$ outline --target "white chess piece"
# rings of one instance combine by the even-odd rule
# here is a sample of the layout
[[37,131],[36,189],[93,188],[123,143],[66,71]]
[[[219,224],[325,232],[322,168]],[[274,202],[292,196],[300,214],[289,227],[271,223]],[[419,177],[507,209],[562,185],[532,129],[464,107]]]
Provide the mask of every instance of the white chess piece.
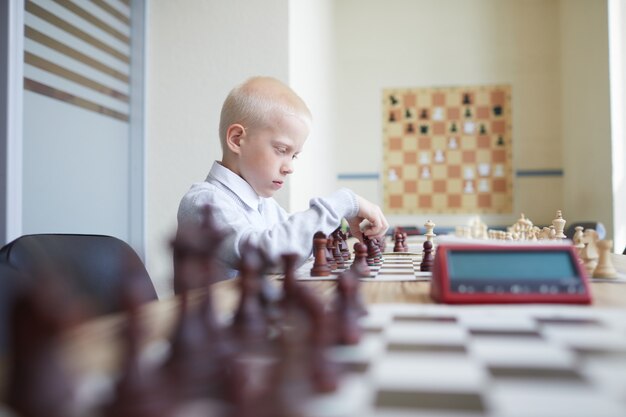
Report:
[[566,220],[563,219],[561,210],[556,211],[556,217],[557,218],[552,221],[552,225],[554,226],[555,232],[555,239],[561,239],[561,240],[566,238],[566,235],[563,233]]
[[395,170],[390,168],[388,176],[389,181],[393,182],[398,180],[398,176]]
[[474,133],[475,127],[475,123],[470,121],[466,121],[463,126],[464,132],[465,134],[469,134],[470,135]]
[[431,177],[429,168],[425,166],[422,168],[421,177],[423,179],[428,179]]
[[611,249],[613,244],[613,240],[599,240],[596,244],[598,251],[599,256],[597,265],[593,272],[593,278],[617,278],[618,276],[617,271],[614,266],[611,259]]
[[504,168],[502,164],[496,164],[494,168],[494,177],[504,177]]
[[474,169],[470,167],[466,167],[464,170],[464,179],[469,180],[471,180],[475,178]]
[[465,184],[464,191],[466,194],[473,194],[474,192],[474,188],[473,183],[471,180],[467,180]]
[[434,158],[434,161],[438,163],[443,163],[445,160],[444,156],[443,151],[438,149],[439,150],[436,150]]
[[581,253],[581,257],[584,263],[585,268],[587,272],[591,277],[598,263],[599,254],[597,248],[596,243],[599,239],[598,234],[595,229],[586,229],[583,234],[583,242],[585,246]]
[[478,172],[480,176],[485,177],[489,175],[490,171],[490,164],[486,163],[482,163],[478,165]]
[[458,147],[458,143],[456,138],[455,137],[451,137],[449,140],[448,145],[449,149],[457,149]]
[[430,157],[428,152],[420,152],[420,164],[424,165],[430,163]]
[[428,220],[424,225],[426,232],[424,235],[428,241],[429,241],[434,244],[433,240],[436,235],[433,231],[436,225],[430,220]]
[[444,119],[444,109],[441,107],[435,107],[433,111],[433,115],[432,116],[433,120],[439,121]]

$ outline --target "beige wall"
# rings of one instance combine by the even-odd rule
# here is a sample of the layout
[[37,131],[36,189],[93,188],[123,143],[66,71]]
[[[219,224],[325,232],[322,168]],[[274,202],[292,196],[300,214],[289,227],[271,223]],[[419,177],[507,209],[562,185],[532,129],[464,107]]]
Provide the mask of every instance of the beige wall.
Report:
[[[335,63],[337,82],[336,100],[340,116],[337,126],[338,154],[352,156],[341,159],[336,168],[338,173],[381,172],[382,125],[380,108],[382,89],[391,87],[446,86],[507,83],[512,85],[514,170],[565,169],[565,177],[520,177],[515,179],[514,212],[510,215],[482,216],[488,224],[510,224],[523,212],[536,223],[550,223],[557,209],[562,209],[568,220],[600,219],[610,225],[610,188],[593,193],[597,200],[585,210],[565,195],[573,183],[586,184],[574,169],[581,162],[578,156],[590,152],[582,138],[592,132],[600,143],[599,156],[593,158],[600,167],[593,175],[600,184],[609,180],[608,168],[604,163],[608,158],[607,66],[606,9],[604,0],[437,0],[336,0],[337,42]],[[377,180],[340,182],[349,185],[382,203],[382,191]],[[465,223],[470,216],[431,215],[438,224],[456,225]],[[392,216],[391,223],[421,225],[430,215],[419,216]],[[574,156],[564,143],[574,136],[581,147]],[[568,101],[574,97],[583,104],[586,114],[577,114]],[[592,193],[593,187],[583,186]]]
[[560,0],[561,50],[562,120],[562,132],[564,140],[563,155],[565,173],[563,190],[564,194],[564,208],[572,219],[602,221],[611,236],[613,231],[610,112],[607,14],[606,2],[602,0]]

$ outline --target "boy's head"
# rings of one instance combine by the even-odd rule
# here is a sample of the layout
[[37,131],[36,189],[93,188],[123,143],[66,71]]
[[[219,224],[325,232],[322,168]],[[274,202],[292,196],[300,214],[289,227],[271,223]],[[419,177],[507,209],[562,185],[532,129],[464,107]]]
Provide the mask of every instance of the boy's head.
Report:
[[311,123],[311,113],[302,99],[290,88],[276,79],[268,77],[255,77],[232,89],[222,107],[219,131],[223,155],[222,164],[240,176],[250,184],[257,194],[263,197],[269,197],[282,186],[287,175],[293,172],[293,160],[299,154],[310,131]]

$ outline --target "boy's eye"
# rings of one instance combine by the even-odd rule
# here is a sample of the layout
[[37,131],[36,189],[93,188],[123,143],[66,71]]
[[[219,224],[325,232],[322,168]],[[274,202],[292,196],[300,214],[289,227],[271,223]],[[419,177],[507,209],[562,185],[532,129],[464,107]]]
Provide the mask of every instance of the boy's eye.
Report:
[[282,148],[279,147],[275,148],[278,153],[281,154],[285,154],[286,152],[286,148]]
[[292,157],[292,160],[294,160],[298,158],[298,154],[294,154]]

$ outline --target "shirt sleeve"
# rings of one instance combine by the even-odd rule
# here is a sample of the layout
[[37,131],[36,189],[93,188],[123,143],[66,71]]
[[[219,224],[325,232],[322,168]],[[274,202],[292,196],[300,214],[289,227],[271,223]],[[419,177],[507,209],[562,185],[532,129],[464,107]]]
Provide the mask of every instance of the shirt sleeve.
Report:
[[184,221],[200,221],[202,207],[206,204],[212,204],[216,223],[227,234],[220,248],[219,257],[230,267],[236,269],[240,259],[242,244],[249,242],[263,249],[274,262],[278,263],[282,254],[289,253],[297,254],[301,264],[309,257],[312,251],[313,235],[319,231],[328,234],[340,226],[342,219],[354,217],[358,212],[358,204],[355,194],[350,190],[343,188],[326,197],[312,198],[309,203],[309,209],[289,215],[273,200],[276,209],[280,212],[278,221],[269,227],[260,227],[252,224],[243,214],[239,205],[227,203],[223,198],[216,198],[218,193],[207,191],[183,198],[179,211],[179,225]]

